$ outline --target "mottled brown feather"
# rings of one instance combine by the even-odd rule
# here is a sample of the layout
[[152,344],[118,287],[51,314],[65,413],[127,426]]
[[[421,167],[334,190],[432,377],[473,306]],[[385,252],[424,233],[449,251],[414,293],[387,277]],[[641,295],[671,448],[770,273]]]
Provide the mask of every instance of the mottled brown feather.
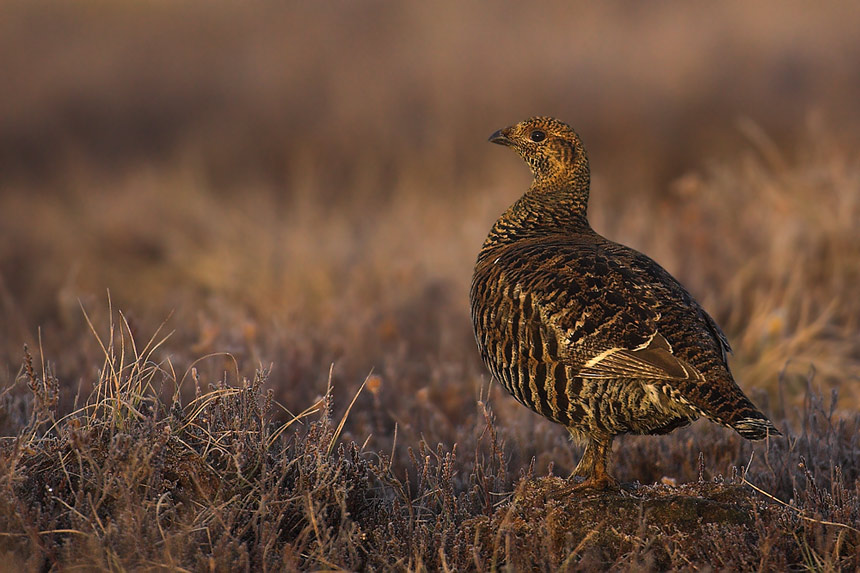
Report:
[[734,429],[748,439],[761,439],[778,431],[735,384],[725,359],[731,348],[720,328],[677,280],[650,258],[593,232],[586,218],[590,176],[588,159],[580,138],[569,126],[555,119],[538,117],[494,133],[490,140],[514,148],[529,163],[535,178],[528,191],[496,221],[479,253],[471,288],[472,319],[481,356],[496,379],[521,403],[568,428],[572,435],[590,442],[575,474],[586,477],[586,487],[604,487],[614,482],[605,470],[613,437],[622,433],[663,434],[703,416]]

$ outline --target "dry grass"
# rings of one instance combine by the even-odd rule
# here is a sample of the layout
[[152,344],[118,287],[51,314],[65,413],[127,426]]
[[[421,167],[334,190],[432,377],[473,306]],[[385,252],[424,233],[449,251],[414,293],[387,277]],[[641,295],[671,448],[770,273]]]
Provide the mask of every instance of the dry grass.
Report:
[[[589,498],[565,494],[564,479],[535,476],[535,459],[517,475],[509,471],[513,454],[484,401],[457,425],[458,443],[430,448],[425,440],[376,453],[340,435],[358,399],[335,421],[331,387],[316,404],[278,424],[265,370],[235,387],[222,381],[205,386],[192,369],[194,396],[183,406],[178,397],[181,384],[165,363],[153,362],[153,354],[163,341],[154,337],[139,349],[122,316],[107,340],[98,339],[106,357],[95,391],[78,409],[60,418],[57,408],[58,381],[46,366],[39,367],[27,352],[21,377],[30,389],[29,419],[13,420],[19,430],[0,445],[0,548],[20,569],[37,570],[59,566],[113,569],[165,567],[198,570],[388,569],[435,570],[540,569],[683,569],[705,565],[733,570],[755,568],[782,570],[802,566],[814,569],[849,570],[860,567],[860,502],[858,498],[860,416],[835,418],[835,401],[827,406],[811,393],[798,428],[784,419],[785,438],[756,449],[761,457],[740,468],[730,466],[733,455],[749,455],[750,445],[712,426],[661,440],[636,440],[619,459],[619,471],[641,470],[648,460],[678,458],[677,472],[710,446],[731,471],[730,476],[710,475],[702,453],[695,463],[699,481],[681,486],[630,486],[630,493]],[[3,413],[20,412],[6,390]],[[165,385],[174,391],[173,403],[158,399]],[[367,390],[376,397],[379,388],[372,382]]]
[[[859,411],[860,407],[860,234],[860,134],[857,8],[838,3],[712,7],[549,4],[498,11],[452,3],[434,9],[384,3],[335,10],[318,5],[153,4],[142,6],[9,2],[0,21],[0,64],[16,89],[0,92],[0,431],[0,550],[32,569],[88,564],[98,567],[429,569],[563,568],[857,568]],[[591,154],[594,177],[590,218],[600,233],[645,251],[679,277],[724,327],[735,349],[732,367],[743,388],[785,429],[788,439],[756,447],[704,422],[664,438],[624,438],[617,448],[617,472],[622,481],[698,483],[702,451],[705,483],[725,482],[756,453],[745,477],[793,508],[785,508],[743,486],[752,522],[673,532],[644,518],[616,544],[577,527],[522,501],[571,471],[581,450],[567,442],[564,431],[519,406],[488,382],[472,340],[466,297],[474,256],[492,221],[529,183],[518,159],[484,143],[489,132],[535,113],[552,113],[577,126]],[[522,540],[542,530],[553,543],[538,550]],[[662,495],[645,487],[636,494],[643,504]],[[686,493],[714,499],[712,489]],[[524,520],[510,525],[516,507]]]

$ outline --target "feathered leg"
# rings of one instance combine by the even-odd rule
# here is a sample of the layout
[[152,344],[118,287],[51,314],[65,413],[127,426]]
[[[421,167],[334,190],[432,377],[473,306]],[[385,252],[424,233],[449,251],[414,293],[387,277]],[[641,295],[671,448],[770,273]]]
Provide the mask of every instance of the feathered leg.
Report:
[[608,473],[609,458],[611,452],[612,437],[602,440],[590,438],[582,458],[571,476],[586,478],[581,482],[572,486],[571,491],[588,489],[603,490],[619,488],[619,482]]

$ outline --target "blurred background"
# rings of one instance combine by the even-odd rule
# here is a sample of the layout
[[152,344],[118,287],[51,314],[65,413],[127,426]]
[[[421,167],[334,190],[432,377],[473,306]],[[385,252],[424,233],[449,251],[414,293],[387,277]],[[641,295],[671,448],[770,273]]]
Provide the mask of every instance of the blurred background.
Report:
[[61,410],[71,410],[76,394],[87,396],[105,360],[99,342],[121,309],[141,348],[159,328],[171,337],[153,353],[168,394],[194,364],[206,381],[251,376],[257,366],[272,367],[269,383],[284,406],[301,411],[325,390],[330,368],[342,409],[371,370],[377,378],[351,415],[348,430],[360,441],[374,432],[373,447],[386,444],[395,423],[408,436],[454,442],[488,392],[513,441],[530,451],[567,440],[563,431],[503,397],[479,363],[468,315],[468,291],[474,257],[493,221],[530,183],[529,171],[513,153],[487,143],[489,133],[533,115],[554,115],[574,126],[585,141],[592,163],[591,223],[600,233],[648,253],[682,281],[725,329],[735,349],[732,365],[741,386],[771,414],[789,416],[808,386],[840,392],[840,409],[860,407],[860,234],[860,33],[860,4],[843,2],[606,3],[354,2],[62,2],[11,0],[0,9],[0,380],[8,386],[17,376],[25,343],[42,350],[62,384]]

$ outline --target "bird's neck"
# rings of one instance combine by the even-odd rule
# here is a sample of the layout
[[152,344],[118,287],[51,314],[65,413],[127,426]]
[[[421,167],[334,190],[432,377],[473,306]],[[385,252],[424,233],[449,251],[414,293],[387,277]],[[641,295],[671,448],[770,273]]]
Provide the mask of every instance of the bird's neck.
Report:
[[553,235],[566,236],[593,232],[587,220],[588,184],[573,186],[571,181],[566,184],[555,181],[549,182],[536,179],[528,191],[505,212],[494,224],[479,254],[479,260],[488,256],[497,249],[524,239],[545,237]]

